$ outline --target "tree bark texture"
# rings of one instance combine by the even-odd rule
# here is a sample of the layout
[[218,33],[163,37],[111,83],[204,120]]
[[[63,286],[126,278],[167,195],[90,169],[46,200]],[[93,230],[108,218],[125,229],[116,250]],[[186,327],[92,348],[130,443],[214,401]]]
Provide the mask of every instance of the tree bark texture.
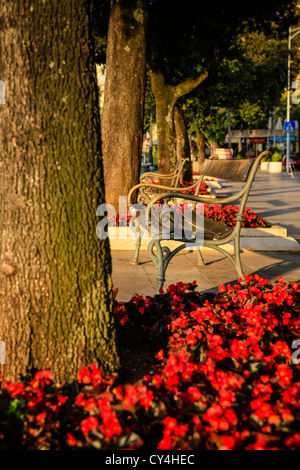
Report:
[[106,70],[106,76],[102,117],[102,141],[106,195],[106,202],[113,205],[117,213],[119,208],[119,196],[127,196],[129,191],[139,180],[142,147],[143,131],[144,100],[146,81],[146,37],[147,15],[146,3],[142,0],[111,0],[111,5],[108,34]]
[[[176,150],[176,139],[174,121],[174,107],[177,100],[181,97],[190,92],[199,85],[207,76],[206,72],[195,78],[189,78],[177,85],[166,84],[164,76],[160,71],[149,70],[149,74],[151,78],[151,85],[156,103],[157,144],[158,152],[158,172],[165,174],[174,171],[177,159]],[[163,179],[160,184],[164,184]]]
[[181,107],[175,104],[174,113],[174,119],[176,142],[176,150],[177,160],[189,158],[188,165],[185,165],[180,181],[181,183],[186,182],[191,182],[193,178],[192,164],[191,159],[189,138],[184,118],[183,112]]
[[91,8],[85,0],[9,1],[0,0],[0,60],[1,79],[6,83],[6,104],[0,106],[0,336],[6,347],[6,364],[1,367],[4,379],[14,380],[34,369],[52,369],[56,381],[70,381],[74,379],[81,364],[100,363],[106,372],[119,369],[119,360],[116,344],[112,303],[111,262],[108,242],[96,237],[96,209],[105,199],[101,154],[100,122],[95,68],[91,38]]
[[196,134],[196,140],[198,152],[197,167],[197,171],[201,171],[200,170],[205,160],[205,138],[203,133],[199,131],[197,131]]

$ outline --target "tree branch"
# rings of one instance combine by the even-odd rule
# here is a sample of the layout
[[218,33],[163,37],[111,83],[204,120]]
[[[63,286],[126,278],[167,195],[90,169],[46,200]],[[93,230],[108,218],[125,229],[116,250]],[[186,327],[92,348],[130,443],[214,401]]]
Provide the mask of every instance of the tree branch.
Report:
[[176,100],[182,96],[190,92],[198,86],[207,78],[209,72],[205,72],[196,78],[189,78],[175,86],[174,87],[174,96]]
[[149,68],[148,67],[147,74],[150,76],[151,80],[151,85],[153,93],[155,94],[156,90],[161,90],[165,85],[165,78],[162,72],[158,71],[154,71]]

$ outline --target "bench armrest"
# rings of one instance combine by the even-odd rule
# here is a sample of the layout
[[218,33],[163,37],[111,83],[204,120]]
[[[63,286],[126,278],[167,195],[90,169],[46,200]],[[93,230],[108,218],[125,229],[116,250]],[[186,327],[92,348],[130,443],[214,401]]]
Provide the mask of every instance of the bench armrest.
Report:
[[[188,191],[195,188],[202,183],[199,180],[189,186],[183,187],[177,187],[175,188],[170,186],[166,186],[158,184],[152,183],[140,183],[135,186],[131,188],[128,194],[128,200],[130,206],[132,203],[132,196],[134,192],[142,188],[162,189],[166,191],[175,191],[179,193],[180,194],[186,191]],[[164,194],[166,193],[162,193],[160,194]]]
[[142,179],[149,177],[158,179],[160,178],[169,179],[173,179],[175,175],[176,177],[176,172],[171,173],[167,174],[162,174],[151,172],[146,172],[142,174],[140,178],[140,181],[142,181]]
[[162,173],[147,172],[143,174],[140,178],[140,180],[141,180],[146,177],[153,177],[167,179],[171,179],[175,177],[180,173],[182,172],[184,165],[191,159],[187,158],[182,158],[179,162],[178,161],[179,167],[174,169],[171,173],[164,174]]
[[221,198],[215,198],[204,195],[203,196],[199,196],[188,194],[182,194],[178,192],[176,187],[176,191],[170,191],[165,193],[161,193],[154,197],[149,204],[151,206],[155,204],[159,201],[164,199],[177,198],[192,201],[196,203],[202,203],[217,204],[230,203],[236,201],[241,198],[245,191],[243,190],[229,197]]

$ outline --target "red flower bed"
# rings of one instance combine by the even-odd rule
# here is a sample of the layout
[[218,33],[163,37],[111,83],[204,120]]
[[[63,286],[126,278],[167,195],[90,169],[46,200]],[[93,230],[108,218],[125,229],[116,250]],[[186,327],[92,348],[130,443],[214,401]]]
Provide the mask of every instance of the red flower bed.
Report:
[[[209,218],[229,226],[235,226],[236,218],[239,206],[227,205],[222,206],[217,204],[211,205],[206,202],[203,206],[205,211],[201,210],[205,217]],[[250,208],[246,206],[244,213],[244,217],[242,223],[242,228],[266,228],[271,227],[271,224],[261,217],[261,215],[257,214]],[[119,217],[112,214],[108,214],[109,224],[111,226],[127,226],[132,217],[130,214],[126,214]],[[171,205],[172,208],[182,211],[189,211],[190,209],[184,204]],[[160,207],[158,203],[156,207]]]
[[[200,186],[199,195],[209,195],[208,188],[207,184],[203,181]],[[192,186],[196,181],[197,180],[189,182],[187,181],[180,183],[180,187],[183,187],[181,188]],[[185,194],[194,194],[195,192],[195,188],[185,191],[182,192]],[[160,180],[156,179],[152,179],[151,182],[153,184],[158,184]]]
[[[199,209],[195,210],[202,213],[205,217],[215,220],[217,222],[225,224],[229,226],[235,226],[237,214],[240,206],[226,205],[222,206],[218,204],[210,204],[206,203],[201,205]],[[246,207],[244,213],[242,224],[243,228],[265,228],[271,226],[267,221],[258,214],[248,207]],[[189,206],[185,204],[181,205],[170,206],[176,209],[177,207],[179,211],[189,212],[191,210]]]
[[138,449],[239,449],[248,450],[273,449],[300,450],[299,418],[300,414],[300,369],[295,340],[299,339],[300,284],[286,282],[281,278],[272,286],[267,280],[256,275],[247,277],[244,285],[238,283],[227,287],[220,285],[218,293],[199,294],[194,283],[171,285],[166,292],[152,298],[135,296],[127,303],[117,303],[115,307],[117,327],[122,347],[149,345],[157,358],[153,370],[137,383],[124,383],[116,375],[104,375],[96,365],[82,368],[78,374],[78,393],[71,393],[68,388],[55,385],[50,371],[41,371],[25,383],[3,383],[0,411],[0,448],[51,449]]
[[[229,226],[235,226],[236,217],[239,207],[240,206],[211,204],[204,203],[204,216],[212,219],[220,223],[223,223]],[[244,213],[244,218],[242,224],[242,228],[264,228],[271,227],[271,224],[262,218],[260,214],[256,214],[253,210],[246,206]],[[129,224],[131,217],[129,213],[120,217],[109,214],[110,224],[116,226]],[[202,182],[199,192],[199,195],[209,195],[206,183]],[[185,182],[180,184],[181,187],[186,187],[191,186],[194,182]],[[182,193],[185,194],[195,194],[195,188]],[[158,183],[158,179],[153,179],[152,182],[154,184]],[[171,207],[183,208],[180,204]]]
[[[204,213],[205,217],[211,218],[218,222],[223,223],[229,226],[235,226],[237,213],[239,207],[231,205],[221,206],[217,204],[213,205],[205,204]],[[244,213],[244,217],[242,223],[242,228],[262,228],[271,227],[271,224],[266,221],[266,219],[262,218],[260,214],[256,214],[250,207],[246,207]]]
[[[209,195],[208,188],[207,184],[203,181],[200,186],[199,195]],[[188,187],[193,185],[195,181],[191,182],[186,182],[180,183],[180,186],[183,187]],[[185,191],[183,191],[183,193],[188,194],[195,194],[195,188]]]

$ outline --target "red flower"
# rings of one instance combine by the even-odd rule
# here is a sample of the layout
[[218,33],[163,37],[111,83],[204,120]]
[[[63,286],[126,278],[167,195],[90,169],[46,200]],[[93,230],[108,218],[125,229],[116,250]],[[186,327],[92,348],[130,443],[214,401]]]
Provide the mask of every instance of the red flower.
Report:
[[66,441],[68,444],[68,445],[72,447],[76,445],[77,441],[75,437],[72,434],[68,433],[67,432],[67,437]]
[[46,412],[42,412],[40,413],[35,417],[37,424],[41,425],[42,424],[44,423],[47,416],[47,413]]
[[59,395],[58,393],[57,398],[59,405],[63,405],[68,399],[68,397],[66,396],[64,396],[60,394]]
[[99,422],[98,421],[95,417],[91,416],[89,416],[89,417],[83,420],[80,425],[82,433],[86,436],[90,431],[98,427],[99,426]]
[[90,411],[94,410],[95,407],[96,409],[97,404],[94,398],[90,398],[88,399],[87,399],[85,403],[84,408],[86,411]]
[[278,364],[277,367],[276,373],[275,373],[278,378],[278,382],[281,387],[284,387],[290,385],[291,380],[293,376],[293,372],[292,371],[289,367],[284,364]]
[[91,378],[91,374],[87,367],[83,367],[78,373],[77,375],[78,379],[78,383],[89,384],[90,384],[92,380]]
[[159,389],[161,386],[163,382],[163,380],[161,376],[157,374],[154,374],[152,380],[152,384],[156,387],[154,388]]
[[202,395],[200,391],[197,387],[191,386],[189,388],[188,386],[187,393],[189,398],[192,403],[194,403],[196,401],[201,400],[199,399],[203,396]]
[[155,358],[159,360],[163,360],[164,358],[164,354],[163,350],[160,350],[155,356]]
[[48,370],[44,370],[36,373],[34,377],[36,380],[47,379],[51,380],[53,378],[53,374],[52,371]]
[[103,424],[100,428],[108,439],[110,439],[114,436],[116,436],[122,434],[122,428],[118,420],[113,413],[109,415],[105,416],[103,419]]
[[77,406],[82,407],[85,405],[86,401],[85,397],[83,393],[79,393],[81,394],[77,395],[75,399]]
[[95,364],[90,364],[91,373],[91,377],[93,384],[93,385],[100,384],[102,381],[103,376],[102,375],[102,370]]
[[120,319],[120,323],[122,326],[128,322],[129,322],[129,317],[126,315],[125,315]]
[[223,437],[221,441],[222,443],[222,447],[221,445],[220,450],[229,450],[234,449],[236,443],[236,439],[234,437],[230,436],[225,436],[227,437]]
[[37,406],[42,400],[42,398],[34,397],[33,397],[28,400],[30,401],[27,401],[27,407],[30,409],[35,409]]
[[8,382],[4,382],[3,384],[3,388],[7,388],[6,389],[13,399],[19,395],[24,391],[25,387],[25,385],[23,384],[12,383]]

